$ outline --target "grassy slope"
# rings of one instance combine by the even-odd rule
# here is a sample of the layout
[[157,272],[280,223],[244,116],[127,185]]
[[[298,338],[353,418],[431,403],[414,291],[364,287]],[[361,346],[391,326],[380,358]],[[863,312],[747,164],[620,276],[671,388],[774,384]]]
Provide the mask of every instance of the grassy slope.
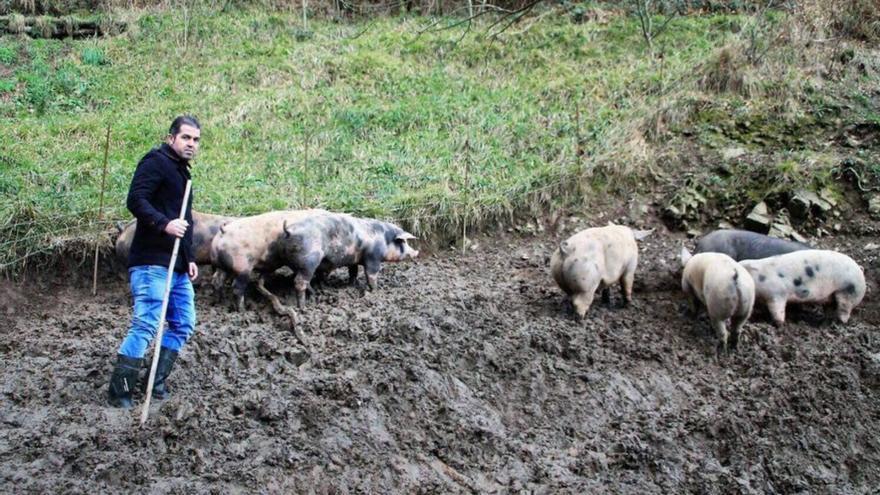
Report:
[[418,34],[424,20],[387,19],[357,26],[311,22],[312,33],[303,33],[298,16],[249,12],[224,13],[203,11],[185,21],[166,12],[128,13],[136,22],[129,33],[112,39],[73,41],[37,41],[5,37],[0,53],[0,115],[4,136],[0,143],[1,237],[0,263],[6,263],[66,229],[82,234],[99,204],[102,147],[106,124],[113,124],[105,218],[128,218],[123,198],[136,160],[160,140],[172,116],[189,111],[202,119],[205,146],[194,170],[198,209],[239,215],[309,205],[399,220],[420,233],[450,230],[466,215],[473,224],[522,206],[528,192],[563,182],[579,171],[574,151],[580,111],[580,137],[588,152],[600,149],[613,129],[710,54],[728,35],[735,18],[714,16],[677,19],[666,36],[667,55],[662,64],[647,57],[634,20],[613,16],[601,22],[574,24],[566,17],[547,16],[521,33],[515,28],[495,42],[470,34],[456,44],[460,29]]
[[[315,21],[303,32],[298,16],[249,11],[226,13],[199,11],[185,18],[165,12],[123,12],[134,22],[128,33],[109,40],[39,41],[9,37],[0,39],[0,266],[13,269],[23,254],[56,247],[48,239],[92,237],[101,181],[101,151],[106,124],[113,125],[105,219],[125,219],[124,197],[135,161],[160,140],[171,117],[184,111],[196,114],[204,124],[205,146],[195,168],[197,206],[200,210],[240,215],[307,205],[395,219],[421,235],[455,232],[464,219],[476,226],[519,209],[566,201],[565,195],[600,189],[623,178],[644,178],[640,163],[653,164],[655,178],[674,169],[681,136],[705,150],[740,145],[762,157],[750,163],[775,165],[796,179],[803,168],[791,163],[818,163],[826,169],[841,157],[816,144],[827,127],[870,120],[871,103],[858,97],[876,86],[871,73],[818,81],[808,53],[776,46],[759,64],[714,70],[720,46],[732,46],[738,54],[753,25],[772,30],[787,23],[775,13],[771,21],[729,16],[686,17],[675,20],[657,44],[664,57],[649,58],[634,19],[605,13],[585,24],[573,24],[567,16],[546,16],[528,26],[516,26],[498,40],[486,40],[478,26],[462,39],[460,29],[420,33],[425,19],[384,19],[354,26]],[[699,86],[708,77],[742,76],[744,88],[720,93]],[[656,161],[640,162],[658,148],[664,155]],[[580,161],[575,154],[578,137],[586,153]],[[811,131],[818,139],[790,139]],[[766,191],[752,191],[758,200]]]

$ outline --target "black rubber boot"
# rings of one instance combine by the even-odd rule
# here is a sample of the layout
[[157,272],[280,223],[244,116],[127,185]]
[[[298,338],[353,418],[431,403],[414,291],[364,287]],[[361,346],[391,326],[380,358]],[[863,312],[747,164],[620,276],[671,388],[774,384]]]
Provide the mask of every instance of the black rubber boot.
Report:
[[127,409],[133,407],[132,398],[132,394],[137,384],[139,371],[141,367],[142,358],[133,358],[119,354],[110,379],[108,394],[108,401],[111,406]]
[[158,400],[165,400],[170,394],[166,384],[166,380],[170,374],[174,364],[178,355],[178,351],[174,351],[161,346],[153,388],[152,397]]

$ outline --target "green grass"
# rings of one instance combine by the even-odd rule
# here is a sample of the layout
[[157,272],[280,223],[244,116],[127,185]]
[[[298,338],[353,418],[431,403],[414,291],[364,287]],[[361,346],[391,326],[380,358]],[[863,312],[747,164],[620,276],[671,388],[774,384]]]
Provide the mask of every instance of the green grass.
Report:
[[[455,233],[464,219],[477,227],[525,208],[537,208],[557,200],[598,163],[639,116],[672,89],[729,38],[739,18],[719,15],[676,19],[656,42],[664,61],[649,58],[634,18],[614,17],[604,23],[572,23],[570,16],[547,16],[524,30],[517,25],[497,40],[489,40],[477,29],[457,43],[462,31],[448,30],[417,35],[425,20],[392,17],[357,26],[310,21],[310,36],[302,36],[299,16],[250,11],[225,13],[203,10],[188,21],[162,12],[143,13],[126,34],[108,39],[74,41],[3,39],[0,43],[0,219],[0,266],[16,266],[21,255],[48,247],[47,239],[91,237],[99,204],[104,136],[109,124],[111,135],[104,219],[128,219],[123,200],[137,159],[160,141],[174,115],[192,112],[203,124],[203,149],[194,166],[195,208],[208,212],[243,215],[274,209],[314,206],[397,220],[421,235]],[[588,154],[579,162],[573,151],[579,137]],[[605,174],[637,172],[609,165],[601,169]],[[611,181],[592,178],[593,185]]]

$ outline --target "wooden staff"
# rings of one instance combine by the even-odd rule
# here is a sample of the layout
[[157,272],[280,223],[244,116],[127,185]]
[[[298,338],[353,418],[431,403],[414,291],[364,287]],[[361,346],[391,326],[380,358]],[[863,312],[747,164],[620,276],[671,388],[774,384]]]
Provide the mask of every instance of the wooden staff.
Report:
[[[108,155],[111,126],[108,123],[104,153],[103,172],[101,185],[100,200],[97,220],[99,229],[103,218],[103,206],[105,186],[107,173]],[[96,241],[94,263],[93,282],[92,295],[96,296],[97,286],[98,258],[99,254],[99,240]]]
[[[181,237],[176,237],[174,244],[171,259],[169,264],[165,290],[160,315],[155,341],[153,357],[146,391],[146,395],[143,407],[140,422],[141,427],[145,424],[148,414],[152,391],[159,358],[162,337],[167,309],[168,306],[174,267],[178,253]],[[185,214],[191,187],[191,181],[187,180],[182,204],[179,219],[185,219]]]

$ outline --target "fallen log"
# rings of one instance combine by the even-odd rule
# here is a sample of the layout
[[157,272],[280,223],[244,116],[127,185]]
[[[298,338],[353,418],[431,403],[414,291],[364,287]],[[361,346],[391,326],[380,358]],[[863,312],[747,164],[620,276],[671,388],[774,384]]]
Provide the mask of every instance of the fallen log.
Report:
[[29,17],[18,14],[0,16],[0,34],[6,33],[11,34],[23,34],[33,38],[49,38],[53,39],[74,38],[81,38],[97,36],[118,34],[124,31],[126,27],[125,23],[103,19],[80,19],[69,16],[62,17],[42,16]]

